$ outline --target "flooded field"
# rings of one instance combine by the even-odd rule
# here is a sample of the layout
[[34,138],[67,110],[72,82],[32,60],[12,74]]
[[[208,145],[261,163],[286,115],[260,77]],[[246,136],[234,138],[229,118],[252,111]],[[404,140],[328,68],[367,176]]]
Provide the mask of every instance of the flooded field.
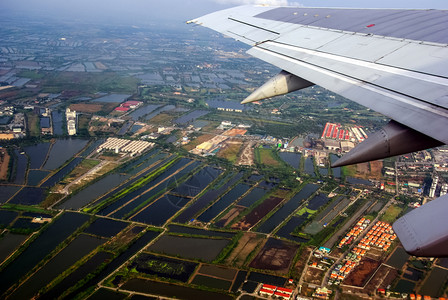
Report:
[[267,233],[271,232],[282,222],[295,210],[299,207],[302,202],[303,201],[311,196],[315,192],[316,192],[319,186],[314,184],[307,184],[295,195],[288,201],[267,220],[257,229],[258,232]]
[[26,205],[36,205],[41,203],[44,199],[44,189],[36,187],[25,187],[17,193],[9,202],[9,203]]
[[89,155],[99,146],[104,143],[105,140],[103,139],[100,139],[93,141],[90,145],[79,154],[80,157],[84,157],[85,158]]
[[96,254],[72,273],[65,278],[55,286],[51,289],[39,297],[39,299],[44,300],[56,299],[57,297],[61,295],[67,290],[86,277],[90,273],[91,273],[95,270],[102,264],[112,257],[112,253],[99,252]]
[[150,254],[146,253],[142,253],[133,261],[129,267],[130,269],[135,268],[138,272],[150,275],[155,275],[159,277],[162,277],[183,282],[187,282],[190,277],[193,273],[198,265],[198,263],[190,262],[185,261],[167,257],[157,256]]
[[280,152],[278,153],[280,157],[280,158],[292,167],[296,169],[299,169],[301,158],[302,155],[300,153],[286,152]]
[[49,170],[54,170],[62,166],[65,162],[71,158],[83,148],[88,144],[88,140],[80,139],[74,139],[70,138],[68,139],[58,139],[52,146],[47,159],[43,168]]
[[52,251],[63,241],[90,218],[88,215],[76,213],[66,212],[56,220],[31,243],[16,259],[4,268],[0,275],[0,291],[4,292],[15,282],[21,277],[29,271],[40,261]]
[[179,118],[174,120],[173,122],[177,124],[185,125],[186,124],[191,123],[198,118],[199,118],[208,114],[209,112],[210,111],[200,110],[196,110],[182,116]]
[[11,297],[14,299],[26,299],[30,298],[51,281],[68,268],[97,247],[103,244],[107,240],[85,235],[80,235],[35,273],[18,288],[12,293]]
[[252,261],[249,266],[250,267],[258,269],[264,269],[283,273],[287,273],[296,253],[298,249],[298,246],[294,244],[272,238],[269,238],[267,242],[256,256]]
[[173,216],[191,200],[191,198],[180,197],[175,195],[170,194],[166,194],[141,211],[131,219],[135,221],[157,226],[161,226]]
[[22,155],[20,150],[15,149],[14,152],[14,157],[12,169],[15,171],[15,175],[13,179],[13,183],[21,185],[22,184],[24,184],[25,180],[25,176],[28,162],[27,155],[26,157],[23,153]]
[[250,272],[250,273],[247,279],[254,282],[261,283],[266,283],[271,285],[280,286],[284,286],[286,283],[286,278],[272,275],[265,274],[257,272]]
[[410,255],[406,253],[406,251],[401,247],[397,247],[393,254],[390,257],[387,262],[387,264],[399,270],[401,270],[404,265],[407,261],[409,259]]
[[231,238],[236,234],[232,232],[216,231],[208,230],[196,228],[188,227],[177,225],[168,225],[169,232],[182,233],[194,235],[199,235],[211,237],[216,237]]
[[1,210],[0,211],[0,226],[2,227],[6,227],[9,225],[18,217],[19,213],[15,211]]
[[204,286],[215,289],[219,289],[228,291],[233,283],[230,281],[220,279],[197,274],[194,278],[191,283],[197,285]]
[[[0,263],[2,262],[18,248],[29,236],[28,235],[16,234],[8,232],[0,239]],[[1,215],[0,218],[1,220]]]
[[429,276],[425,281],[419,292],[420,294],[424,295],[428,295],[434,298],[441,297],[444,293],[443,289],[445,285],[448,278],[448,270],[437,267],[436,266],[431,272]]
[[405,293],[409,294],[414,292],[415,288],[415,283],[410,281],[401,279],[401,281],[400,279],[394,288],[393,286],[392,290],[395,292],[401,293]]
[[163,112],[175,109],[175,106],[173,105],[165,105],[165,106],[155,109],[154,111],[149,114],[145,116],[145,120],[147,121],[153,118],[159,114]]
[[162,105],[147,105],[140,108],[139,108],[130,114],[129,115],[134,121],[138,121],[139,119],[140,118],[146,115],[151,113],[160,107]]
[[104,194],[119,185],[130,177],[130,175],[124,175],[121,173],[113,173],[105,177],[90,185],[73,196],[67,200],[57,206],[58,209],[79,209],[84,206],[88,204],[100,196]]
[[256,187],[253,189],[236,204],[246,207],[250,207],[252,205],[266,194],[267,192],[266,190],[258,187]]
[[305,159],[305,164],[304,169],[305,167],[305,173],[314,177],[315,175],[315,173],[313,159],[309,157]]
[[250,186],[243,184],[239,184],[231,190],[199,216],[198,219],[203,222],[209,222],[217,216],[227,207],[236,200],[249,190]]
[[290,219],[284,226],[279,229],[276,233],[277,236],[281,237],[301,243],[306,242],[309,241],[305,239],[297,236],[292,235],[291,233],[293,233],[296,228],[300,226],[307,221],[308,216],[307,212],[301,216],[295,216]]
[[252,227],[262,219],[266,215],[276,207],[284,198],[274,197],[271,196],[262,203],[256,207],[240,221],[232,226],[232,229],[247,230]]
[[115,258],[103,269],[96,275],[89,280],[83,287],[71,292],[66,298],[68,299],[72,298],[82,290],[84,290],[91,286],[98,284],[102,280],[107,276],[113,272],[124,263],[127,261],[139,251],[146,246],[149,242],[157,237],[161,233],[153,231],[147,231],[139,238],[133,243],[123,252]]
[[198,194],[205,188],[221,174],[221,170],[208,166],[207,166],[194,175],[189,179],[172,190],[173,193],[178,194],[183,196],[194,197]]
[[[135,209],[139,206],[151,199],[160,193],[165,189],[172,183],[175,184],[177,181],[179,179],[195,168],[201,163],[195,161],[185,167],[185,165],[192,161],[184,158],[178,162],[174,164],[157,177],[147,184],[146,187],[142,187],[142,189],[146,189],[153,188],[149,191],[142,194],[112,214],[110,216],[117,218],[123,218],[127,216]],[[183,167],[184,167],[181,171],[178,170]],[[126,195],[125,197],[130,197],[130,195]],[[177,173],[174,175],[172,174]],[[151,187],[155,186],[154,188]]]
[[234,278],[238,271],[236,269],[232,269],[213,265],[202,265],[198,271],[198,273],[203,275],[210,276],[226,280],[233,281]]
[[129,225],[127,222],[125,222],[109,219],[102,218],[98,218],[83,231],[87,233],[103,237],[107,237],[108,238],[112,237],[116,235]]
[[110,95],[103,96],[92,101],[93,102],[98,102],[113,103],[117,103],[122,102],[129,98],[132,95],[126,94],[108,94]]
[[317,210],[324,205],[330,200],[325,194],[317,194],[310,200],[307,206],[308,209],[311,210]]
[[29,170],[27,178],[27,185],[34,186],[38,186],[41,181],[51,173],[49,171],[35,170]]
[[227,295],[214,292],[199,290],[167,283],[156,282],[144,279],[139,279],[131,279],[124,284],[121,288],[124,290],[128,290],[137,292],[153,294],[160,295],[166,297],[177,298],[189,300],[205,299],[222,300],[230,300],[234,298]]
[[235,279],[232,287],[231,290],[232,293],[236,293],[241,286],[245,280],[247,276],[248,271],[244,271],[240,270],[237,275]]
[[204,207],[208,204],[226,191],[230,186],[234,185],[237,181],[241,179],[244,173],[240,172],[232,177],[229,181],[217,188],[213,188],[209,190],[198,199],[191,205],[184,210],[174,221],[180,223],[185,223],[189,221]]
[[24,151],[29,158],[30,159],[30,163],[29,168],[32,169],[40,169],[45,161],[47,154],[51,144],[48,142],[44,142],[46,143],[42,143],[30,146],[24,147]]
[[83,158],[77,157],[71,161],[71,162],[61,169],[56,173],[45,181],[41,186],[44,187],[51,187],[53,186],[66,176],[82,162]]
[[179,256],[192,259],[196,259],[206,261],[213,261],[224,248],[231,240],[223,239],[187,238],[189,237],[170,236],[164,235],[148,248],[149,251],[157,252],[175,256]]

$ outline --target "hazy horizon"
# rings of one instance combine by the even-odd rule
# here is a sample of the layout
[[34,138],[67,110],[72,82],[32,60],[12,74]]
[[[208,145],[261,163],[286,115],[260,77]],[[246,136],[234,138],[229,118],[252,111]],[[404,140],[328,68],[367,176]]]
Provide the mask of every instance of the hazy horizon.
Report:
[[198,17],[208,13],[238,5],[267,3],[274,5],[288,5],[334,7],[385,8],[423,8],[448,9],[447,1],[436,0],[420,1],[402,0],[394,1],[380,0],[373,3],[371,1],[341,0],[224,0],[171,0],[167,1],[143,0],[111,0],[107,1],[101,0],[42,0],[38,1],[30,0],[1,0],[0,5],[0,15],[4,16],[52,19],[61,19],[84,22],[91,22],[111,24],[131,24],[138,25],[148,24],[152,21],[162,21],[178,23],[182,23],[190,19]]

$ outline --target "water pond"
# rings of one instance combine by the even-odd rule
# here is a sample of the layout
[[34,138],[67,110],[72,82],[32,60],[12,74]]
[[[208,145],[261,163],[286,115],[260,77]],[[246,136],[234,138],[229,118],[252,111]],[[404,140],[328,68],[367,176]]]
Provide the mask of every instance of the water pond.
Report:
[[314,177],[315,175],[314,165],[313,161],[311,157],[309,157],[305,159],[305,173]]
[[16,234],[9,232],[7,232],[0,240],[0,262],[2,262],[18,248],[29,236],[28,235]]
[[126,282],[122,287],[123,289],[128,290],[134,291],[142,293],[147,293],[159,295],[166,297],[172,298],[176,298],[188,300],[206,299],[223,300],[230,300],[234,298],[231,296],[214,292],[199,290],[187,287],[165,283],[152,281],[138,278],[134,278]]
[[229,244],[230,240],[224,239],[187,238],[189,237],[172,236],[164,235],[148,248],[149,251],[164,253],[175,256],[179,256],[192,259],[196,259],[206,261],[213,261],[224,248]]
[[191,283],[196,285],[205,286],[214,289],[219,289],[228,291],[231,287],[232,281],[223,280],[215,278],[202,275],[196,275],[192,281]]
[[198,265],[198,263],[190,262],[185,261],[172,258],[157,256],[150,254],[146,253],[142,253],[131,264],[130,268],[135,268],[138,272],[150,275],[154,275],[183,282],[187,282],[190,277],[193,273]]
[[10,225],[17,217],[18,216],[18,212],[14,211],[2,210],[0,210],[0,227],[6,227]]
[[9,202],[9,203],[26,205],[35,205],[39,204],[44,200],[45,196],[45,191],[43,188],[33,187],[25,187],[17,193]]
[[71,266],[83,257],[102,244],[107,240],[81,234],[77,237],[41,268],[23,283],[11,296],[14,299],[31,299],[38,291]]
[[139,119],[140,118],[146,115],[151,113],[160,107],[162,105],[147,105],[140,108],[139,108],[130,114],[129,115],[134,121],[138,121]]
[[200,110],[195,110],[174,120],[173,122],[177,124],[185,125],[186,124],[191,123],[196,119],[203,116],[208,114],[209,112],[210,111]]
[[287,223],[276,232],[276,235],[299,243],[307,242],[309,240],[290,234],[293,233],[296,228],[300,226],[307,221],[308,216],[307,212],[301,216],[295,216],[290,219]]
[[93,223],[89,225],[90,226],[83,231],[87,233],[99,236],[104,237],[110,238],[116,235],[124,229],[128,224],[129,223],[110,219],[101,218],[97,218]]
[[281,159],[292,167],[296,169],[298,169],[300,164],[301,159],[301,155],[300,153],[286,152],[279,152],[279,155]]
[[110,94],[96,99],[91,102],[100,102],[113,103],[117,103],[122,102],[129,98],[132,95],[128,94]]
[[143,210],[132,218],[133,221],[141,222],[147,224],[158,226],[162,226],[169,219],[178,211],[188,203],[192,199],[190,198],[180,197],[175,195],[169,194],[165,194],[165,195]]
[[216,199],[230,187],[243,177],[244,173],[242,172],[235,175],[232,174],[233,177],[225,183],[223,184],[220,182],[215,185],[222,185],[217,188],[213,188],[209,190],[205,193],[191,205],[184,210],[174,221],[180,223],[185,223],[191,220],[193,216],[197,213],[204,207],[212,201]]
[[432,297],[433,298],[435,298],[443,296],[444,292],[443,286],[444,287],[445,286],[447,278],[448,278],[448,270],[437,267],[431,271],[431,272],[429,276],[425,281],[422,287],[419,292],[424,295],[428,295]]
[[53,186],[66,176],[74,169],[84,160],[80,157],[76,157],[68,164],[44,182],[41,186],[44,187],[51,187]]
[[4,291],[7,289],[21,277],[27,273],[38,263],[59,245],[63,241],[82,225],[89,220],[90,216],[78,213],[66,212],[57,219],[30,244],[13,262],[6,266],[0,274],[0,290]]
[[406,263],[410,256],[402,247],[398,247],[394,252],[390,258],[388,259],[387,264],[399,270],[401,270],[405,263]]
[[211,237],[216,237],[231,238],[236,234],[232,232],[216,231],[208,230],[196,228],[188,227],[177,225],[169,225],[168,228],[170,232],[179,233],[183,234],[182,233],[194,235],[199,235]]
[[44,300],[56,299],[61,295],[67,290],[86,277],[90,273],[91,273],[95,270],[102,264],[112,257],[112,253],[103,252],[99,252],[96,254],[85,263],[65,278],[55,286],[47,292],[40,296],[39,295],[39,299]]
[[284,286],[286,283],[286,278],[272,275],[265,274],[257,272],[251,272],[248,277],[248,280],[255,282],[262,283],[264,283],[277,286]]
[[109,191],[128,179],[131,175],[126,175],[114,173],[109,175],[90,185],[73,196],[66,201],[58,205],[57,208],[62,209],[78,209],[86,205],[100,196]]
[[48,142],[44,142],[46,143],[40,143],[35,145],[29,146],[23,148],[25,153],[26,153],[30,160],[30,164],[29,168],[32,169],[40,169],[42,166],[46,158],[49,149],[51,144]]
[[28,161],[27,156],[23,155],[18,149],[14,150],[14,155],[13,170],[15,170],[15,175],[13,183],[21,185],[25,182],[25,177]]
[[322,194],[317,194],[310,200],[307,206],[308,209],[313,210],[317,210],[322,206],[326,204],[326,203],[331,199],[326,196],[328,195]]
[[294,211],[298,208],[302,201],[308,198],[315,192],[316,192],[319,186],[314,184],[307,184],[295,195],[288,201],[267,220],[258,228],[258,232],[266,233],[270,233]]
[[159,114],[163,112],[175,109],[175,106],[173,105],[167,105],[165,106],[164,106],[155,110],[151,113],[145,116],[145,120],[149,120],[153,118]]
[[52,172],[40,170],[29,170],[28,175],[27,181],[27,185],[34,186],[38,186],[41,181],[51,173]]
[[172,192],[181,195],[185,196],[194,197],[198,194],[220,175],[222,171],[213,167],[207,166],[194,175],[189,179],[185,182],[173,189]]
[[[152,240],[156,238],[160,233],[153,231],[147,231],[136,241],[127,249],[110,262],[102,271],[92,278],[83,286],[82,291],[92,286],[97,284],[107,276],[113,272],[119,267],[133,256],[144,247]],[[81,291],[78,289],[69,294],[66,298],[68,299],[75,298],[73,297]]]
[[209,222],[217,216],[227,207],[236,200],[249,190],[250,186],[246,184],[239,184],[236,186],[210,207],[203,213],[197,219],[203,222]]
[[16,193],[22,188],[18,186],[14,186],[0,185],[0,203],[4,203],[7,201]]
[[232,293],[236,293],[241,286],[242,284],[245,280],[248,272],[240,270],[237,275],[234,281],[231,291]]
[[88,141],[89,140],[81,139],[67,138],[69,139],[58,139],[53,145],[51,149],[47,160],[43,168],[49,170],[54,170],[58,168],[62,165],[74,155],[87,145]]
[[261,198],[266,194],[266,190],[256,187],[245,196],[238,202],[238,206],[239,205],[246,207],[249,207]]

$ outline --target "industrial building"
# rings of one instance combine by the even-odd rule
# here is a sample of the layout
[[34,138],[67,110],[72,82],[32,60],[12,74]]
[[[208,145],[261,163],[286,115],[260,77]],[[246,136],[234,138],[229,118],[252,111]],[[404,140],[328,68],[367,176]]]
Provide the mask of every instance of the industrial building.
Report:
[[147,149],[154,146],[154,143],[149,142],[145,141],[132,141],[124,139],[114,138],[108,138],[103,144],[99,146],[97,152],[101,152],[103,150],[115,151],[117,153],[123,152],[127,153],[131,153],[131,155],[139,154],[143,152]]

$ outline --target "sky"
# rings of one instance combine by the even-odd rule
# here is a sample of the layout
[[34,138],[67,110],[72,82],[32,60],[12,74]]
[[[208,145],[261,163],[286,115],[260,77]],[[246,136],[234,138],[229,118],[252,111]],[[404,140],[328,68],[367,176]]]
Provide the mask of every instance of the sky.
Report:
[[0,0],[0,15],[5,16],[17,15],[22,17],[33,16],[44,18],[51,18],[55,17],[72,20],[118,23],[141,23],[155,21],[183,22],[214,11],[238,5],[251,4],[288,5],[314,7],[348,7],[371,8],[423,8],[448,9],[448,0],[378,0],[374,1],[360,0],[37,0]]

